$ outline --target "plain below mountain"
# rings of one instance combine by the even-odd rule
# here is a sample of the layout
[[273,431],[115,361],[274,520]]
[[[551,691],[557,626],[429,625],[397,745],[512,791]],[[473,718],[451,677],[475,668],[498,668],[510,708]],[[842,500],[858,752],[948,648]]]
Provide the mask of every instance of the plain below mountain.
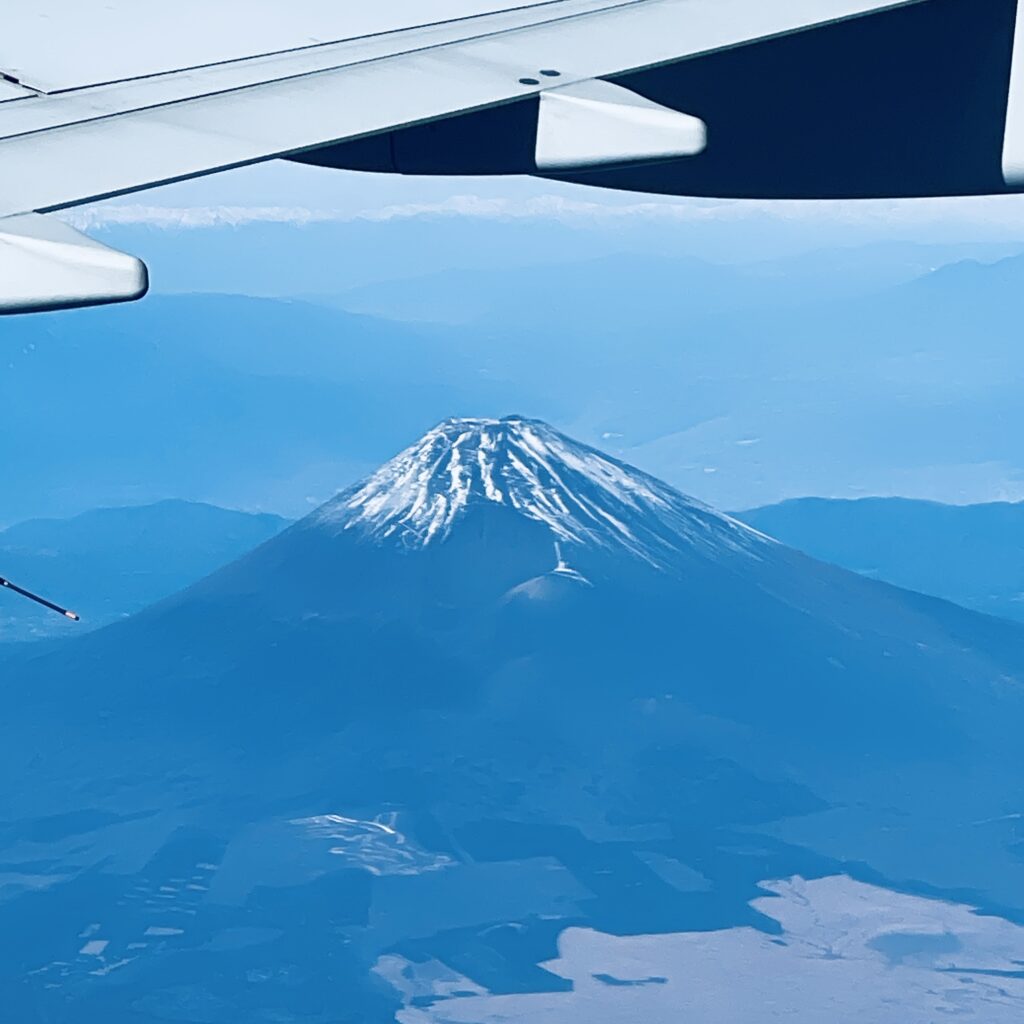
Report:
[[[975,1022],[1011,1021],[1024,1000],[1009,963],[1024,956],[1010,920],[1024,913],[1024,865],[1018,857],[1024,628],[816,562],[535,420],[447,420],[381,469],[242,559],[137,616],[42,655],[7,661],[0,738],[0,871],[9,882],[0,909],[0,994],[13,1019],[32,1021],[404,1021],[528,1019],[619,1021],[737,1020],[731,1009],[757,1004],[757,975],[779,971],[787,1020],[819,1024],[829,984],[862,993],[857,1020],[925,1024],[950,1005]],[[704,948],[703,932],[724,968],[715,980],[685,951]],[[907,986],[884,970],[905,960],[922,972]],[[992,916],[971,933],[972,913],[937,899],[983,907]],[[808,956],[831,982],[811,992]],[[801,880],[840,877],[848,882],[807,887]],[[513,1016],[514,994],[537,996]]]

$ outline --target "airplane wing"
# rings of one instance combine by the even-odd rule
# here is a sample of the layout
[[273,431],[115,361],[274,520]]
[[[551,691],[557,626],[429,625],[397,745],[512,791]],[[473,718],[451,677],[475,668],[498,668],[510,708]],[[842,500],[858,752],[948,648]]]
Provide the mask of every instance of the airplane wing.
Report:
[[[245,0],[34,0],[5,12],[0,45],[0,312],[48,309],[135,298],[146,289],[145,267],[39,214],[277,157],[333,166],[417,173],[532,173],[614,187],[684,194],[713,194],[714,184],[687,187],[687,174],[723,158],[743,119],[767,140],[762,160],[771,167],[798,127],[791,111],[778,109],[765,137],[760,111],[772,83],[756,68],[787,39],[812,38],[811,58],[835,45],[835,28],[893,18],[897,33],[906,32],[907,15],[918,9],[947,31],[972,62],[992,57],[959,27],[982,7],[980,35],[1006,49],[1005,78],[1009,73],[1015,0],[696,0],[383,0],[362,4],[309,0],[254,4]],[[798,115],[816,91],[816,81],[805,78],[793,93]],[[859,86],[871,100],[873,66],[858,61]],[[715,122],[716,105],[725,103],[730,121]],[[690,68],[710,68],[703,84]],[[745,194],[727,182],[721,194]],[[806,194],[830,194],[810,182]],[[1000,99],[1005,121],[1009,82]]]

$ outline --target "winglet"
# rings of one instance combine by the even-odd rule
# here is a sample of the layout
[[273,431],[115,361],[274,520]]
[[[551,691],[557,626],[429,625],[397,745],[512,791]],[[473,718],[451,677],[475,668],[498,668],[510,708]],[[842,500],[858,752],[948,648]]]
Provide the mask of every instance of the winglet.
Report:
[[0,219],[0,314],[36,312],[134,300],[143,296],[148,288],[148,271],[143,261],[97,242],[56,219],[35,214]]

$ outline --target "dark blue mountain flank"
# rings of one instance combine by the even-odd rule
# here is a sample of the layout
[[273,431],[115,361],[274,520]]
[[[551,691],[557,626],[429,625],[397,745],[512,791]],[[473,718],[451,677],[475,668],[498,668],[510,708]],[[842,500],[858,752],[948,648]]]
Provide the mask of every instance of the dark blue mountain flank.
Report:
[[[238,561],[132,618],[35,657],[22,652],[2,665],[6,700],[0,731],[0,932],[5,938],[0,994],[14,1021],[353,1021],[707,1021],[828,1019],[828,1000],[847,999],[862,1021],[925,1024],[958,1005],[968,1020],[1010,1022],[1024,1005],[1013,962],[1024,958],[1024,869],[1019,850],[1024,628],[821,564],[534,420],[447,420],[374,474]],[[757,1016],[758,992],[768,992],[778,1018]]]
[[1019,620],[1024,619],[1024,503],[997,502],[978,505],[958,506],[899,498],[868,498],[850,501],[805,497],[736,514],[739,519],[817,558],[880,580],[957,602],[975,610]]
[[82,614],[82,622],[75,626],[31,604],[7,595],[0,605],[0,641],[72,636],[123,618],[183,588],[280,532],[289,522],[275,515],[246,513],[193,502],[168,500],[149,505],[94,510],[65,520],[31,520],[0,531],[0,573],[57,596]]

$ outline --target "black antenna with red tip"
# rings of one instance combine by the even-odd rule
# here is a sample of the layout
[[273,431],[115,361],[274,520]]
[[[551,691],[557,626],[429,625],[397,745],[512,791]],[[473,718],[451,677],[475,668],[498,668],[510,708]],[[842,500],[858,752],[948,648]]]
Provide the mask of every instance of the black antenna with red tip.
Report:
[[80,621],[79,615],[16,585],[0,575],[0,587],[10,590],[73,621]]

